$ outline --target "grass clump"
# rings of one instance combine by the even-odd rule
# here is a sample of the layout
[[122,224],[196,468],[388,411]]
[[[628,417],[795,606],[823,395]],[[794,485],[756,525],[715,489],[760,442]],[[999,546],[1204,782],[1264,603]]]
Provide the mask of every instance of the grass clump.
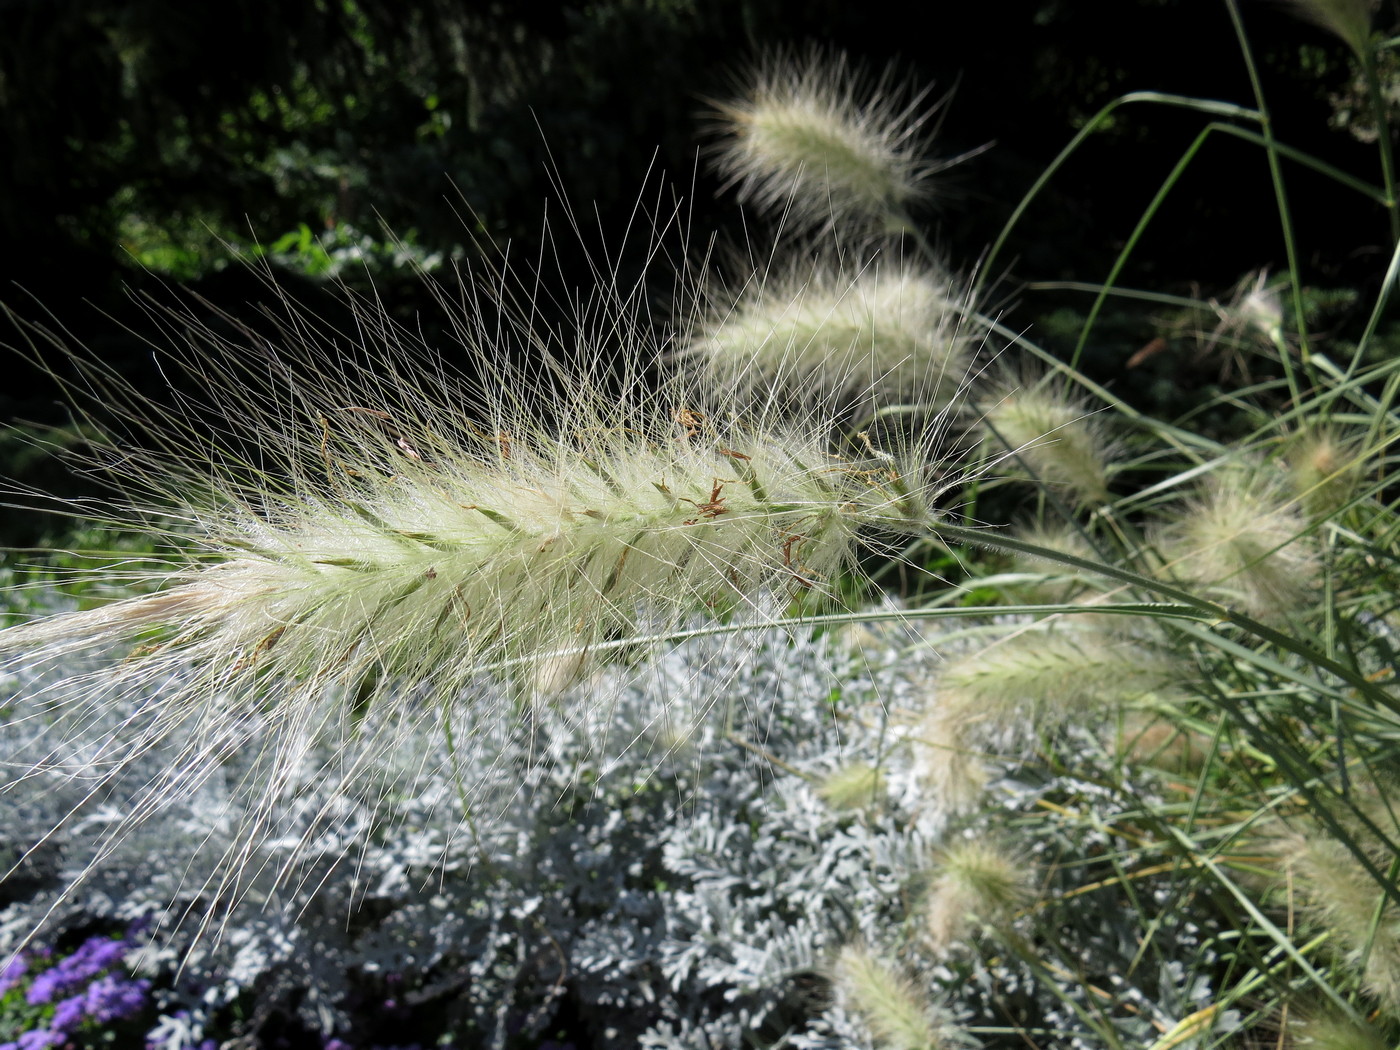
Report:
[[[1350,344],[1309,333],[1280,156],[1257,75],[1254,105],[1136,94],[1096,115],[1015,209],[987,261],[1062,162],[1125,101],[1162,103],[1202,118],[1201,138],[1164,185],[1164,196],[1212,134],[1237,133],[1269,159],[1290,265],[1277,295],[1261,267],[1227,306],[1116,285],[1162,200],[1155,198],[1102,283],[1072,345],[1057,353],[978,308],[911,219],[939,165],[922,158],[923,95],[862,86],[844,59],[820,54],[761,65],[744,98],[722,105],[717,163],[745,203],[861,245],[900,231],[907,239],[843,266],[746,276],[734,298],[682,289],[677,318],[651,325],[646,295],[621,291],[615,271],[561,333],[468,279],[462,303],[443,296],[472,364],[463,380],[371,303],[357,313],[368,344],[345,348],[297,315],[283,320],[281,348],[232,343],[219,327],[177,324],[172,360],[205,382],[216,416],[171,413],[146,452],[123,450],[120,479],[181,554],[141,574],[147,592],[10,628],[0,638],[14,691],[9,792],[55,783],[91,785],[54,834],[81,823],[94,797],[135,801],[104,826],[90,868],[65,875],[69,899],[147,816],[195,798],[239,760],[229,811],[240,814],[214,869],[201,889],[226,902],[297,870],[271,852],[316,853],[327,823],[392,839],[372,814],[410,800],[421,732],[440,728],[438,797],[453,797],[473,843],[493,834],[478,791],[488,780],[545,784],[572,814],[604,798],[615,810],[570,861],[612,873],[587,890],[546,865],[491,882],[521,891],[482,943],[504,945],[531,921],[564,964],[531,986],[552,1004],[577,968],[596,966],[659,1011],[646,1045],[878,1045],[911,1050],[958,1044],[1215,1048],[1289,1033],[1302,1046],[1391,1045],[1400,1034],[1400,941],[1394,784],[1400,533],[1392,480],[1400,367],[1379,333],[1391,282]],[[1111,295],[1215,317],[1251,380],[1171,419],[1132,404],[1081,367]],[[155,414],[147,398],[79,354],[83,383],[128,421]],[[1316,9],[1371,70],[1379,44],[1349,11]],[[645,813],[639,858],[620,874],[605,859]],[[316,768],[315,814],[289,836],[287,813]],[[644,897],[662,939],[619,932]],[[663,813],[650,769],[687,785],[685,798]],[[1380,186],[1361,189],[1398,215],[1385,149]],[[476,857],[493,879],[511,851],[499,843]],[[1351,192],[1360,183],[1318,160],[1312,167]],[[1236,5],[1227,0],[1249,70],[1256,71]],[[797,658],[820,649],[830,658],[819,676]],[[725,993],[689,999],[697,973]],[[995,356],[1015,380],[982,381]],[[626,768],[625,800],[609,773]]]

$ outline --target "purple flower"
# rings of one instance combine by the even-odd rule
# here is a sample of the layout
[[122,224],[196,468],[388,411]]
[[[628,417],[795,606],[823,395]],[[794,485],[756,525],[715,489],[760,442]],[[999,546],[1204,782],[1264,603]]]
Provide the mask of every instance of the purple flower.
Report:
[[26,1001],[32,1005],[38,1005],[50,1002],[65,984],[65,977],[55,968],[44,972],[35,977],[26,993]]
[[92,976],[121,962],[131,946],[128,941],[106,938],[91,938],[60,965],[67,965],[73,973],[81,973],[83,979]]
[[57,1033],[66,1033],[75,1028],[81,1023],[85,1010],[85,995],[80,993],[59,1002],[55,1007],[53,1017],[50,1023],[51,1029]]
[[[0,995],[4,994],[16,985],[28,969],[28,959],[22,954],[17,954],[9,960],[0,972]],[[4,1050],[4,1046],[0,1044],[0,1050]]]
[[46,1030],[33,1030],[21,1034],[16,1044],[19,1050],[47,1050],[57,1044],[60,1038],[56,1033]]
[[130,947],[127,942],[98,937],[94,937],[83,943],[77,950],[48,970],[36,976],[26,994],[26,999],[32,1006],[50,1002],[57,996],[73,990],[88,980],[120,962]]
[[105,1023],[131,1016],[141,1011],[146,1006],[146,995],[150,987],[150,981],[143,979],[135,980],[107,975],[90,985],[85,994],[85,1005],[88,1014],[97,1021]]
[[18,1050],[18,1044],[12,1041],[0,1045],[0,1050]]
[[332,1038],[323,1045],[323,1050],[353,1050],[350,1044],[338,1038]]

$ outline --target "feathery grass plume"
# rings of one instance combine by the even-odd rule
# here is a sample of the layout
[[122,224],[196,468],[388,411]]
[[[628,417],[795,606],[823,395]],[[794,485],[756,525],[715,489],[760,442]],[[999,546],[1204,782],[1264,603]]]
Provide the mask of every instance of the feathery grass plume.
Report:
[[1178,658],[1147,643],[1093,629],[1044,624],[1030,626],[991,645],[949,660],[938,674],[938,708],[969,728],[977,725],[1050,728],[1082,716],[1096,717],[1116,710],[1119,704],[1150,694],[1161,695],[1174,692],[1185,674]]
[[[1284,339],[1282,293],[1287,286],[1287,280],[1272,280],[1266,267],[1245,274],[1234,286],[1228,299],[1223,303],[1212,297],[1204,304],[1216,318],[1216,324],[1208,333],[1198,327],[1196,334],[1201,356],[1208,355],[1221,345],[1237,349],[1257,345],[1261,342],[1270,347],[1279,347]],[[1199,311],[1192,311],[1189,316],[1196,316]],[[1199,326],[1199,321],[1192,321],[1193,326]]]
[[1187,673],[1180,660],[1140,640],[1087,627],[1038,624],[1027,627],[989,646],[950,659],[937,673],[934,696],[914,737],[920,742],[920,772],[939,802],[952,812],[966,812],[975,805],[986,776],[975,756],[989,745],[1006,749],[1036,732],[1052,730],[1078,718],[1093,722],[1131,702],[1150,696],[1174,695]]
[[971,938],[978,928],[998,929],[1008,923],[1033,898],[1034,872],[1023,857],[1015,856],[1005,845],[984,838],[959,840],[944,849],[938,863],[938,873],[924,901],[925,926],[936,952],[945,953]]
[[[145,522],[183,553],[147,581],[154,592],[0,631],[0,672],[51,672],[43,692],[13,698],[15,718],[33,728],[34,766],[16,771],[9,789],[66,771],[94,778],[93,797],[154,749],[170,750],[169,774],[128,819],[134,824],[214,774],[254,721],[269,728],[266,774],[241,786],[258,826],[235,829],[228,848],[233,868],[272,822],[304,759],[329,738],[345,746],[340,767],[325,770],[357,798],[374,791],[376,732],[391,732],[394,721],[450,720],[453,706],[471,702],[473,680],[516,667],[522,682],[554,687],[578,672],[577,658],[704,613],[762,621],[793,591],[829,589],[853,562],[858,531],[916,528],[931,515],[924,452],[867,449],[864,461],[831,455],[826,422],[702,416],[686,386],[645,375],[658,356],[656,337],[641,321],[647,298],[607,284],[562,334],[510,321],[480,302],[481,283],[439,293],[472,375],[461,376],[374,303],[358,302],[356,341],[350,343],[288,300],[261,320],[276,336],[157,309],[171,345],[157,349],[167,374],[185,373],[195,386],[161,407],[100,362],[67,349],[61,334],[29,326],[30,351],[66,352],[105,414],[144,436],[146,446],[113,434],[109,467],[135,506],[112,511],[115,520]],[[122,702],[136,710],[125,723],[97,731],[105,712]],[[550,347],[578,348],[572,360],[553,354]],[[473,798],[488,785],[462,785]]]
[[1354,493],[1360,479],[1362,458],[1357,441],[1344,439],[1331,427],[1317,427],[1300,432],[1291,443],[1287,458],[1291,473],[1292,486],[1309,518],[1315,521],[1325,519],[1345,507]]
[[875,259],[854,273],[820,263],[808,273],[796,267],[755,280],[734,301],[715,294],[708,315],[679,355],[684,362],[698,370],[723,404],[763,404],[766,400],[810,412],[810,398],[869,412],[894,403],[915,402],[927,415],[943,411],[961,391],[970,361],[970,345],[976,334],[965,289],[952,276],[935,267]]
[[1277,345],[1283,338],[1283,322],[1282,287],[1277,283],[1270,285],[1267,267],[1242,277],[1229,307],[1221,309],[1222,323],[1234,323],[1254,331],[1272,345]]
[[1078,505],[1102,503],[1108,496],[1108,464],[1111,453],[1100,423],[1060,385],[1050,380],[1027,378],[1019,383],[1006,383],[980,405],[989,444],[1000,452],[1005,449],[1026,465],[1036,479],[1065,493]]
[[[1197,308],[1185,312],[1182,323],[1195,335],[1198,360],[1217,355],[1220,379],[1223,383],[1237,376],[1250,383],[1251,369],[1249,358],[1263,348],[1276,354],[1290,352],[1286,343],[1282,294],[1288,284],[1287,278],[1271,279],[1267,268],[1261,268],[1244,275],[1234,286],[1227,300],[1222,302],[1213,297]],[[1207,330],[1201,323],[1206,309],[1215,316],[1215,324]]]
[[955,714],[936,706],[918,724],[914,737],[916,745],[916,771],[921,783],[926,785],[932,801],[941,813],[964,814],[974,811],[982,801],[989,779],[981,742]]
[[889,233],[907,226],[907,209],[930,194],[929,179],[965,157],[936,162],[925,159],[924,127],[936,105],[925,106],[929,89],[914,91],[896,85],[888,73],[873,82],[852,66],[845,55],[813,48],[804,55],[781,53],[768,56],[753,69],[739,99],[714,104],[717,129],[725,138],[714,150],[716,167],[744,202],[768,210],[785,210],[793,220],[821,231],[863,229]]
[[1316,1016],[1299,1018],[1292,1021],[1288,1029],[1294,1044],[1301,1050],[1389,1050],[1390,1046],[1376,1029],[1330,1013],[1326,1013]]
[[1237,602],[1255,618],[1274,620],[1303,609],[1313,598],[1318,570],[1317,558],[1299,500],[1287,494],[1280,480],[1267,474],[1263,464],[1232,462],[1208,475],[1176,519],[1157,530],[1157,545],[1167,560],[1167,572],[1212,589],[1229,601]]
[[[1396,807],[1395,783],[1388,773],[1360,765],[1350,773],[1345,801],[1332,802],[1320,795],[1309,810],[1262,832],[1264,851],[1278,858],[1291,877],[1286,888],[1300,898],[1304,915],[1332,933],[1339,952],[1358,968],[1369,991],[1391,1012],[1400,1011],[1400,910],[1386,893],[1382,880],[1393,880],[1400,841],[1400,811]],[[1321,806],[1330,810],[1325,822]]]
[[1372,0],[1287,0],[1287,6],[1304,19],[1332,33],[1348,45],[1358,58],[1365,62],[1369,50],[1373,12]]
[[[1291,874],[1291,885],[1314,922],[1337,937],[1341,953],[1360,971],[1365,987],[1389,1011],[1400,1011],[1400,911],[1347,845],[1321,829],[1281,833],[1269,846]],[[1389,872],[1394,859],[1393,850],[1366,850],[1381,872]],[[1384,818],[1392,842],[1400,838],[1394,817]]]
[[842,766],[825,777],[818,786],[818,793],[834,810],[866,809],[878,803],[885,794],[886,786],[884,774],[879,768],[863,761],[856,761]]
[[[811,436],[711,423],[692,411],[640,420],[573,404],[567,436],[542,433],[520,418],[484,430],[448,416],[405,427],[401,405],[332,415],[334,405],[368,400],[326,394],[326,415],[301,421],[301,475],[285,491],[240,492],[230,476],[222,508],[201,509],[210,532],[200,541],[217,560],[177,573],[159,593],[14,629],[0,637],[7,650],[42,648],[44,655],[131,642],[155,629],[171,632],[153,643],[150,659],[177,652],[248,686],[266,679],[385,692],[392,677],[439,681],[449,692],[489,663],[589,646],[634,627],[644,606],[664,612],[732,607],[763,591],[822,585],[849,562],[855,531],[863,524],[901,516],[865,465],[836,460]],[[393,434],[365,424],[362,415],[392,423]],[[390,459],[398,446],[408,446],[401,463]],[[328,486],[313,474],[326,465]]]
[[963,1035],[954,1029],[950,1020],[927,992],[921,992],[907,976],[863,944],[850,944],[840,950],[834,965],[834,984],[839,1000],[865,1023],[877,1045],[885,1050],[934,1050],[967,1045]]

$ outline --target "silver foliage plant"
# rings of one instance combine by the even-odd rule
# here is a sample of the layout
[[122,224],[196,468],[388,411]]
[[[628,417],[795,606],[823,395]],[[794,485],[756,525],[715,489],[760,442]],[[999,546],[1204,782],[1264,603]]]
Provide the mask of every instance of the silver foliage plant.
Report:
[[[872,1045],[869,1022],[835,990],[834,963],[841,946],[860,939],[891,955],[931,1001],[945,1000],[961,1034],[999,1028],[1009,1007],[1026,1030],[1054,1032],[1058,1046],[1102,1045],[1034,970],[1013,957],[980,958],[975,937],[948,953],[919,934],[920,900],[935,879],[939,842],[983,833],[978,822],[956,824],[919,786],[910,736],[890,714],[922,705],[929,659],[892,661],[893,649],[856,651],[838,634],[819,641],[769,630],[740,647],[718,637],[697,638],[628,670],[612,669],[514,724],[458,712],[455,755],[434,726],[400,737],[404,749],[384,757],[402,775],[375,805],[351,802],[319,773],[328,756],[313,749],[296,772],[297,799],[247,854],[237,895],[200,881],[201,854],[218,853],[249,799],[235,785],[260,771],[257,748],[244,749],[159,821],[109,840],[133,800],[116,794],[89,805],[60,844],[48,833],[79,801],[80,782],[58,775],[0,833],[0,848],[28,856],[28,876],[38,891],[0,913],[0,948],[17,946],[42,918],[55,927],[102,918],[158,918],[135,968],[169,978],[155,1044],[175,1050],[221,1030],[234,1003],[251,1012],[250,1031],[283,1011],[323,1037],[351,1030],[357,987],[398,976],[406,1000],[445,1009],[458,1044],[506,1047],[551,1033],[566,1014],[586,1019],[576,1035],[597,1045],[662,1050],[755,1043],[812,1048]],[[1113,994],[1135,1008],[1119,1020],[1124,1040],[1146,1038],[1156,1018],[1180,1016],[1210,1000],[1208,983],[1165,960],[1161,972],[1141,968]],[[1132,919],[1086,902],[1062,916],[1060,955],[1077,958],[1084,974],[1111,975],[1133,952]],[[1003,817],[1031,811],[1038,800],[1100,790],[1012,764],[992,787]],[[863,758],[888,770],[883,789],[860,808],[836,808],[820,792],[831,771]],[[458,777],[508,780],[489,818],[456,807]],[[7,763],[26,756],[26,740],[9,725],[1,739]],[[1165,949],[1204,951],[1205,932],[1186,929]],[[1113,848],[1111,836],[1032,848]],[[64,891],[79,872],[87,875],[80,898]],[[200,927],[219,908],[217,929]],[[1104,798],[1105,810],[1132,800]],[[161,757],[142,760],[158,775]],[[1033,937],[1024,915],[1014,925]]]

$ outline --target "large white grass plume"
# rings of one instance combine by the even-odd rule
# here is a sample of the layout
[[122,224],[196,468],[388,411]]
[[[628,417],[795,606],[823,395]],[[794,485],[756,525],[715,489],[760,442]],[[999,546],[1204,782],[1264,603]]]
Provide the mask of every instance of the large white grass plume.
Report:
[[[702,411],[693,380],[656,375],[663,340],[646,321],[647,293],[608,282],[559,329],[527,322],[473,280],[439,293],[456,346],[430,347],[372,302],[358,302],[354,336],[339,336],[289,300],[279,300],[258,334],[177,311],[156,310],[169,344],[152,348],[166,371],[185,373],[184,393],[159,406],[99,362],[69,349],[61,331],[29,326],[31,354],[65,353],[105,417],[128,421],[144,448],[115,439],[100,456],[129,501],[108,511],[112,521],[159,531],[171,551],[167,568],[146,575],[136,596],[0,631],[0,674],[22,686],[6,704],[33,757],[4,770],[4,791],[13,797],[62,776],[83,781],[96,801],[156,753],[164,759],[113,838],[199,789],[233,750],[257,746],[263,756],[237,791],[240,824],[229,829],[222,874],[204,875],[227,891],[296,790],[309,756],[355,800],[397,789],[407,772],[381,768],[401,726],[451,725],[461,707],[490,702],[486,721],[528,718],[541,678],[557,689],[561,660],[574,678],[589,664],[698,617],[721,617],[734,627],[773,619],[796,592],[838,593],[841,574],[855,567],[858,535],[922,529],[931,518],[932,444],[834,446],[818,401],[807,420]],[[460,805],[472,816],[499,785],[460,783]],[[514,703],[480,682],[516,681]]]
[[852,66],[844,54],[813,48],[804,53],[778,52],[756,63],[736,99],[714,104],[720,140],[713,153],[717,170],[736,188],[740,200],[763,210],[784,212],[794,224],[822,231],[899,232],[909,227],[909,209],[934,195],[933,177],[967,156],[936,161],[928,158],[928,123],[937,106],[928,104],[928,88],[916,91],[901,87],[887,74],[874,82]]
[[911,405],[930,416],[946,410],[963,392],[980,330],[973,321],[969,295],[963,283],[945,268],[878,254],[860,267],[822,262],[811,264],[781,263],[749,281],[737,296],[711,292],[706,317],[680,355],[722,399],[750,405],[791,395],[849,408],[854,417],[897,404]]

